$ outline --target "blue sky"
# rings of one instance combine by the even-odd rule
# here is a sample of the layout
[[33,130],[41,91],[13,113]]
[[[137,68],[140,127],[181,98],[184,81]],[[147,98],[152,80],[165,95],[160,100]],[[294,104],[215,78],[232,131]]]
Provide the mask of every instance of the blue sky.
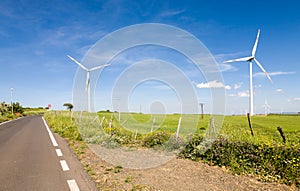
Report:
[[[300,38],[300,3],[296,1],[239,1],[136,1],[124,1],[120,0],[104,1],[64,1],[2,0],[0,4],[0,64],[1,68],[0,83],[0,101],[10,101],[10,88],[14,87],[14,100],[19,102],[24,106],[46,106],[51,103],[54,109],[63,109],[62,105],[66,102],[72,102],[72,95],[74,80],[78,66],[67,58],[67,54],[71,55],[78,60],[82,59],[88,50],[100,39],[111,32],[130,25],[145,23],[161,23],[178,27],[189,32],[202,41],[216,59],[220,67],[226,87],[226,114],[240,114],[248,110],[248,90],[249,84],[248,64],[242,62],[223,65],[222,61],[250,55],[258,29],[262,29],[256,57],[271,76],[274,81],[271,85],[255,64],[253,70],[254,97],[255,113],[264,113],[263,105],[266,99],[271,108],[271,112],[289,111],[300,112],[300,93],[299,82],[300,64],[297,58],[300,52],[299,46]],[[155,58],[155,54],[161,59],[166,59],[172,55],[173,60],[180,60],[181,56],[160,47],[144,47],[139,50],[130,50],[116,59],[115,66],[123,61],[136,61],[147,58]],[[112,104],[110,94],[114,82],[110,73],[115,67],[104,69],[96,89],[96,109],[110,109]],[[137,96],[141,93],[149,91],[154,87],[146,88],[152,83],[145,83],[144,86],[139,86],[132,95],[130,105],[133,110],[137,111],[142,107],[143,113],[151,110],[150,102],[159,99],[156,94],[149,101],[147,96]],[[207,82],[203,77],[191,74],[193,69],[188,65],[182,68],[194,83],[199,102],[207,103],[207,112],[209,112],[209,89],[204,88]],[[168,95],[174,104],[177,100],[176,96],[170,96],[171,91],[161,95],[163,101]],[[168,112],[177,112],[175,103],[174,108],[169,108]]]

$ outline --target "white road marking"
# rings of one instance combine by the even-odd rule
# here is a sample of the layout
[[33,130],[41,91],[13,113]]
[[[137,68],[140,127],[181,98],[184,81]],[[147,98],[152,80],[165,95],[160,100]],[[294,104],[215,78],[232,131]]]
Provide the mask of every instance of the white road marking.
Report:
[[[52,143],[55,148],[56,146],[57,148],[58,144],[55,139],[52,132],[51,131],[44,118],[43,116],[42,118],[44,123],[47,130]],[[80,190],[76,182],[77,181],[73,179],[71,180],[67,180],[67,181],[70,191],[80,191]],[[64,160],[60,160],[60,163],[63,171],[68,171],[70,170],[68,165],[66,161]],[[55,149],[56,153],[58,157],[63,156],[61,149]]]
[[75,180],[73,179],[71,180],[67,180],[68,185],[70,189],[70,191],[80,191],[80,190]]
[[61,168],[62,166],[63,171],[69,171],[70,170],[66,161],[64,160],[60,160]]
[[56,149],[56,152],[57,156],[60,156],[58,157],[63,156],[61,149]]
[[58,145],[53,135],[46,122],[44,118],[42,116],[43,121],[48,132],[50,138],[54,147],[58,146]]

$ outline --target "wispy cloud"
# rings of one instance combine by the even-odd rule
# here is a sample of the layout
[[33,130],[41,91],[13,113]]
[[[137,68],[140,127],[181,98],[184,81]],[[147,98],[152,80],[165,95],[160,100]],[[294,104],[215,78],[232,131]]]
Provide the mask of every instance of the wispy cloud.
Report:
[[300,97],[295,97],[297,98],[293,98],[294,101],[300,101]]
[[231,88],[231,86],[227,85],[225,85],[221,82],[215,80],[213,81],[212,81],[205,83],[202,82],[197,84],[197,83],[194,82],[194,84],[195,84],[197,88],[201,89],[216,88],[225,88],[226,90],[230,90]]
[[171,16],[175,16],[185,12],[185,10],[183,9],[181,10],[167,10],[160,13],[160,16],[164,17]]
[[[297,73],[293,71],[291,72],[287,72],[279,71],[277,72],[273,72],[267,73],[271,76],[286,75],[291,75]],[[262,72],[258,72],[258,73],[253,74],[254,77],[260,76],[264,76],[266,75]]]
[[240,89],[243,83],[244,82],[240,82],[236,84],[234,84],[234,88],[235,90]]
[[237,71],[238,69],[232,65],[230,64],[224,63],[220,63],[219,65],[218,63],[221,72],[232,71]]
[[249,91],[244,91],[242,92],[238,92],[238,97],[249,97],[250,93],[249,95]]
[[233,93],[228,95],[228,96],[233,97],[249,97],[249,91],[241,91],[243,92],[239,92],[236,94]]
[[283,89],[276,89],[276,92],[279,93],[283,93],[284,92]]

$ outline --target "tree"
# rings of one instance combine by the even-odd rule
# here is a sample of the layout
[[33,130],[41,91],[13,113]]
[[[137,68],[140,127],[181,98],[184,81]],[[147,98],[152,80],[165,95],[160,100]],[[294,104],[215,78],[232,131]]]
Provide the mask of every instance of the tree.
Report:
[[17,103],[13,103],[13,111],[14,113],[18,113],[23,114],[24,110],[22,106],[21,106],[19,102],[15,102]]
[[63,106],[67,107],[67,110],[71,111],[73,109],[73,105],[70,103],[65,103]]
[[1,102],[3,103],[0,103],[0,115],[4,115],[4,114],[8,113],[9,107],[8,109],[8,104],[4,103],[6,102]]

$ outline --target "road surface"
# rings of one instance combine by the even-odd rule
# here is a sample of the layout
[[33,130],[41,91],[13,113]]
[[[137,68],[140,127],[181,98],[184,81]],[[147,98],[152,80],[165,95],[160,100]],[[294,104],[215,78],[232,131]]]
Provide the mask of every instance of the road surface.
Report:
[[96,190],[95,185],[91,180],[84,170],[81,164],[71,151],[66,142],[66,141],[57,135],[53,135],[43,120],[42,116],[32,116],[23,118],[0,125],[0,190],[11,191],[9,190],[16,191],[20,190],[25,191],[51,191],[57,191],[72,190],[76,191],[91,190]]

